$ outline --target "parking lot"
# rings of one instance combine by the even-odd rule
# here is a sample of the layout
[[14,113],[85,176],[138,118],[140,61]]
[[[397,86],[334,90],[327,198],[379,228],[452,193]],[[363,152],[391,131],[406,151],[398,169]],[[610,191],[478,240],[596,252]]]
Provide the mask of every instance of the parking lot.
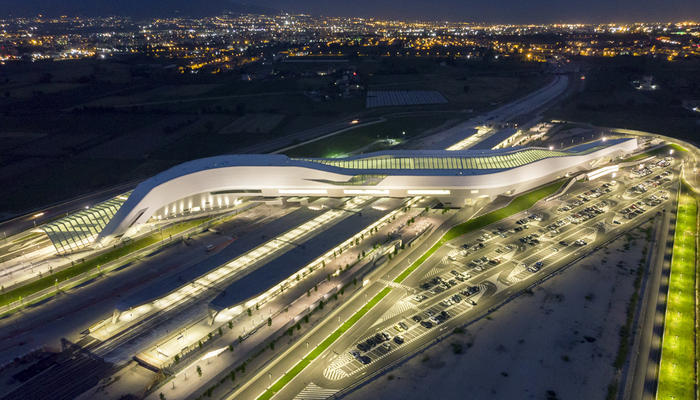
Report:
[[[409,310],[381,319],[341,355],[335,358],[324,371],[325,378],[336,380],[370,369],[381,368],[388,356],[412,343],[426,343],[444,333],[450,320],[466,321],[484,310],[479,304],[489,298],[490,304],[500,292],[508,292],[517,283],[533,282],[550,274],[585,253],[589,247],[611,237],[615,232],[624,230],[634,217],[625,217],[632,213],[636,216],[659,211],[670,197],[674,173],[665,169],[672,164],[665,162],[644,166],[662,178],[651,180],[659,183],[645,192],[631,193],[623,188],[646,182],[649,174],[639,173],[637,169],[628,171],[616,180],[610,177],[583,184],[584,188],[564,196],[553,208],[551,204],[517,215],[469,235],[461,237],[447,244],[451,249],[433,266],[423,266],[422,273],[408,280],[404,302],[410,304]],[[400,356],[394,353],[393,361]]]

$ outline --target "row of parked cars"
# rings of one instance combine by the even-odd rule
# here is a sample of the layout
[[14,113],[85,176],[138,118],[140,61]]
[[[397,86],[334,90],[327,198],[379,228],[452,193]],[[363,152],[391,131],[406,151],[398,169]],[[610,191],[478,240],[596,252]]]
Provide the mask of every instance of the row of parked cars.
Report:
[[541,261],[538,261],[534,263],[528,266],[527,265],[527,270],[533,273],[535,273],[539,271],[544,265],[545,264]]
[[443,310],[438,313],[432,310],[427,310],[427,316],[425,319],[420,315],[413,315],[412,320],[419,323],[424,327],[429,329],[444,322],[452,316],[445,310]]
[[652,174],[654,169],[661,168],[665,168],[671,165],[672,157],[666,157],[666,158],[655,161],[642,166],[632,171],[631,174],[632,177],[644,177]]
[[551,231],[556,231],[561,227],[568,224],[568,220],[566,219],[561,219],[556,221],[551,224],[549,224],[546,228]]
[[584,222],[599,215],[604,213],[604,208],[607,207],[607,203],[605,201],[601,201],[601,202],[592,206],[587,207],[571,215],[569,219],[572,223],[577,224]]
[[541,214],[530,214],[529,216],[516,221],[516,224],[521,225],[525,225],[532,221],[542,221],[543,217]]
[[[386,332],[380,332],[355,345],[358,350],[350,350],[350,354],[357,360],[363,364],[368,364],[372,361],[370,357],[361,353],[362,352],[367,352],[376,347],[380,347],[386,351],[390,351],[392,347],[391,342],[397,345],[402,345],[405,341],[403,337],[399,335],[393,336]],[[401,322],[394,327],[399,327],[403,330],[408,329],[408,325],[403,322]]]
[[539,236],[537,233],[533,233],[526,236],[519,238],[519,241],[524,244],[528,244],[532,246],[534,246],[540,244]]
[[640,193],[644,193],[650,189],[655,188],[663,184],[667,183],[671,181],[671,177],[669,175],[672,173],[669,171],[664,171],[664,172],[633,187],[630,190],[635,193],[639,194]]
[[642,201],[639,201],[621,210],[621,214],[623,214],[625,218],[630,219],[632,219],[646,211],[647,210],[641,206],[643,205]]
[[603,195],[612,191],[612,187],[618,183],[608,182],[598,187],[579,194],[575,198],[568,201],[567,205],[561,207],[556,210],[562,212],[570,211],[574,208],[582,205],[589,201],[593,198],[597,198]]
[[[432,294],[437,294],[442,292],[456,285],[457,285],[457,276],[453,279],[449,278],[445,279],[439,276],[427,281],[420,285],[420,288],[428,291]],[[417,295],[412,298],[419,302],[427,298],[425,295]],[[470,277],[470,274],[462,275],[458,273],[459,279],[460,281],[464,281],[465,277]]]
[[480,272],[485,270],[488,266],[492,266],[499,265],[502,261],[500,257],[494,257],[490,258],[486,256],[481,256],[483,257],[472,260],[467,266],[475,270]]
[[669,196],[667,192],[662,192],[660,193],[651,195],[643,201],[646,205],[651,207],[659,205],[662,202],[667,199],[668,199],[668,195]]
[[386,332],[380,332],[366,339],[365,341],[358,343],[356,347],[361,351],[366,352],[378,345],[380,345],[384,342],[392,339],[390,334]]

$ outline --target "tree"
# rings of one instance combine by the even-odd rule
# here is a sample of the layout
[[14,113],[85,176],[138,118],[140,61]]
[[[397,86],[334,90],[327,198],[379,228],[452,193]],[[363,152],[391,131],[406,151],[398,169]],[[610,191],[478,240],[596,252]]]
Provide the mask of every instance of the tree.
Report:
[[166,399],[165,395],[161,392],[159,396],[160,400],[166,400]]
[[271,326],[272,322],[272,321],[271,317],[268,317],[267,324],[269,326]]
[[200,366],[196,366],[196,369],[197,373],[199,376],[200,378],[202,375],[202,371]]

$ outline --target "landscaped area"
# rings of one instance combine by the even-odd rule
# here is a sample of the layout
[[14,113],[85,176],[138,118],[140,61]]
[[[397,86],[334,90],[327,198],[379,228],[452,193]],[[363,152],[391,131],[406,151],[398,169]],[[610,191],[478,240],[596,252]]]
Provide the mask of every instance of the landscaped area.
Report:
[[431,128],[436,128],[449,122],[453,124],[458,121],[453,113],[442,113],[431,116],[411,116],[397,117],[376,123],[357,127],[327,138],[312,142],[289,150],[284,153],[291,157],[316,157],[333,158],[346,156],[356,151],[368,152],[391,148],[390,140],[394,143],[398,144],[406,140],[419,136]]
[[671,143],[661,147],[629,157],[620,161],[623,162],[628,162],[640,160],[652,156],[664,156],[668,155],[670,150],[673,150],[679,152],[687,152],[687,150],[681,146],[676,144]]
[[686,399],[695,399],[696,389],[696,317],[695,288],[697,253],[696,243],[697,237],[697,200],[687,185],[684,184],[680,194],[675,233],[666,311],[657,397],[662,400],[671,399],[681,400]]

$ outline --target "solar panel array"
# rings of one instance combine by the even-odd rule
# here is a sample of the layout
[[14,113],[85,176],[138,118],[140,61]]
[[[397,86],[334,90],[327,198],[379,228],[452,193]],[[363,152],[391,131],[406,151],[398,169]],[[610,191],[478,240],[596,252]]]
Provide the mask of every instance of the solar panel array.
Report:
[[414,105],[427,104],[441,104],[449,102],[439,91],[417,91],[368,91],[366,99],[366,107],[370,108],[392,106]]

